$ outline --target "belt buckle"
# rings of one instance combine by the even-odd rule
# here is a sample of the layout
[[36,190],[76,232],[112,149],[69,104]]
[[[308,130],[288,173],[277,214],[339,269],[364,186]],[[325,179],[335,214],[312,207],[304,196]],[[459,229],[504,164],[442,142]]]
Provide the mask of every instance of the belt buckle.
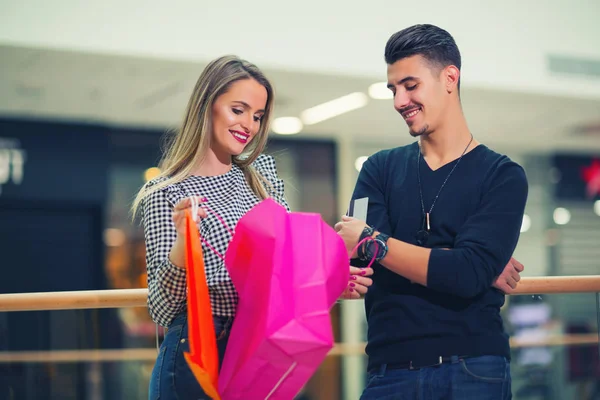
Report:
[[438,362],[430,365],[419,366],[415,366],[413,365],[413,361],[409,361],[409,370],[418,370],[424,368],[432,367],[441,365],[443,362],[443,357],[441,356],[439,356]]

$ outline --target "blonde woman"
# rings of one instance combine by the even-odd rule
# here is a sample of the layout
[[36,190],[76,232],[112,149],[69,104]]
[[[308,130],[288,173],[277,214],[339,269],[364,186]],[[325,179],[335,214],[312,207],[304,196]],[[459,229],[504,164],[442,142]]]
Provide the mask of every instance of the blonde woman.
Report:
[[[150,315],[156,323],[169,328],[162,344],[151,377],[149,399],[207,399],[186,363],[183,353],[189,351],[186,306],[186,276],[184,256],[184,213],[190,207],[192,196],[217,213],[232,229],[242,216],[261,200],[270,197],[290,211],[284,196],[284,184],[277,174],[275,162],[272,157],[261,154],[264,150],[274,103],[272,85],[255,65],[233,56],[225,56],[212,61],[201,74],[188,104],[183,122],[167,151],[161,164],[161,175],[144,186],[133,203],[133,213],[142,208],[145,235],[149,294],[148,303]],[[198,211],[200,233],[209,245],[203,243],[204,259],[221,362],[222,361],[237,302],[237,294],[220,256],[225,254],[231,235],[216,216],[200,207]],[[356,298],[365,293],[371,282],[372,269],[362,270],[350,267],[349,284],[343,298]],[[261,271],[256,271],[256,279],[260,279]]]

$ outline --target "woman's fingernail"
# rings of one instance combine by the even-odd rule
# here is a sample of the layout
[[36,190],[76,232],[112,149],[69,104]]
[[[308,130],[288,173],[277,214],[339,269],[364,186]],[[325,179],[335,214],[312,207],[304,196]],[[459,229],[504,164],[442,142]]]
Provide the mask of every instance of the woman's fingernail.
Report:
[[363,270],[360,272],[361,273],[359,274],[364,276],[366,273],[366,272],[367,271]]
[[356,280],[358,278],[354,275],[353,275],[349,278],[352,280]]
[[355,289],[351,288],[350,287],[349,292],[353,292],[354,290]]
[[349,286],[351,287],[355,287],[355,284],[354,283],[350,283]]

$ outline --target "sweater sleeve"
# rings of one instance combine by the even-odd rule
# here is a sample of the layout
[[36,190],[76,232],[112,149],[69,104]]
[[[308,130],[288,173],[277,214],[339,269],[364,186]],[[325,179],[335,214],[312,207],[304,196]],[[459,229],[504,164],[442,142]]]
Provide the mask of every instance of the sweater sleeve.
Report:
[[285,208],[290,213],[290,208],[285,197],[285,192],[284,181],[278,175],[276,162],[273,156],[261,154],[253,164],[256,169],[270,184],[265,186],[265,188],[269,193],[270,197]]
[[500,164],[484,185],[482,199],[476,212],[470,216],[458,232],[452,250],[433,249],[430,255],[428,267],[427,285],[430,289],[466,298],[478,296],[490,288],[495,278],[500,274],[515,250],[518,240],[528,193],[528,184],[524,170],[516,163],[504,161]]
[[146,258],[148,282],[148,307],[151,318],[161,326],[167,327],[176,316],[184,309],[186,302],[186,271],[174,265],[169,259],[169,253],[176,239],[176,230],[172,220],[173,207],[166,198],[164,191],[160,190],[154,192],[143,200],[143,219],[146,247]]
[[366,160],[361,169],[352,197],[352,201],[367,197],[368,199],[368,210],[366,223],[380,232],[391,234],[391,225],[386,204],[385,189],[385,183],[383,177],[385,158],[381,156],[381,153],[377,153]]
[[[388,212],[386,204],[385,189],[385,182],[383,178],[385,159],[381,157],[381,153],[377,153],[367,159],[364,163],[358,177],[351,201],[367,197],[368,201],[367,219],[366,223],[380,232],[391,234],[391,226]],[[350,261],[351,266],[362,267],[366,267],[370,262],[355,258]]]

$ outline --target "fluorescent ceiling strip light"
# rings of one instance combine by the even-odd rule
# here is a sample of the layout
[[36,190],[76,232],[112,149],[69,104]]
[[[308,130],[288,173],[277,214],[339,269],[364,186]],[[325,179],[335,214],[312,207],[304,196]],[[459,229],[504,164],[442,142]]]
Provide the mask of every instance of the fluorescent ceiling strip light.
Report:
[[302,122],[299,118],[293,117],[279,117],[274,120],[271,126],[272,131],[278,134],[285,135],[289,135],[298,133],[302,130],[303,126]]
[[364,107],[368,102],[368,96],[361,92],[356,92],[313,107],[306,110],[301,113],[301,118],[305,125],[310,125],[315,124],[348,112]]
[[386,99],[391,99],[394,97],[392,92],[387,86],[387,82],[379,82],[373,84],[369,86],[368,91],[370,98],[381,100]]

